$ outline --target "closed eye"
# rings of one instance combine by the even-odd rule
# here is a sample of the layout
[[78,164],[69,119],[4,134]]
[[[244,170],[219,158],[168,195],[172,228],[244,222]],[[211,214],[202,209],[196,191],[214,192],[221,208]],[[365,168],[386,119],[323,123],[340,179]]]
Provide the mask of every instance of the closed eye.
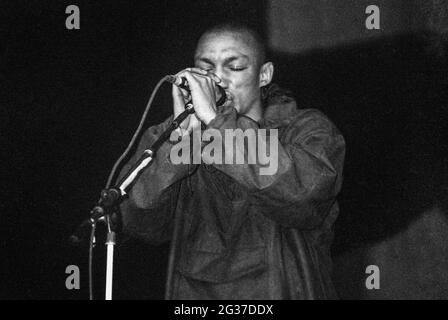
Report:
[[229,67],[230,70],[235,71],[242,71],[246,69],[246,67]]

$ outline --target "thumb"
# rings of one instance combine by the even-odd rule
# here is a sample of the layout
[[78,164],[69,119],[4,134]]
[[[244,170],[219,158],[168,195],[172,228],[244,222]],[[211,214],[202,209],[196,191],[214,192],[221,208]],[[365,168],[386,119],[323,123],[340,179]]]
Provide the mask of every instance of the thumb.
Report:
[[200,128],[201,124],[201,121],[197,118],[196,114],[194,114],[190,115],[187,131],[188,134],[192,134],[190,133],[195,129]]

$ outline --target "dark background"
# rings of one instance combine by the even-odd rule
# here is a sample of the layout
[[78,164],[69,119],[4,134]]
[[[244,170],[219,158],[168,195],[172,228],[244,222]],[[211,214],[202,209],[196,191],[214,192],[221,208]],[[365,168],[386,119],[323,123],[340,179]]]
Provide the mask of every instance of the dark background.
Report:
[[[318,108],[330,117],[342,132],[347,142],[344,186],[340,196],[341,214],[337,222],[333,248],[335,286],[343,299],[448,299],[448,232],[447,209],[448,174],[447,99],[447,56],[448,4],[444,1],[376,1],[381,11],[381,30],[366,30],[364,25],[366,1],[252,1],[166,1],[4,1],[0,3],[1,94],[2,197],[0,208],[0,299],[88,299],[87,248],[70,247],[67,238],[87,215],[104,185],[114,162],[125,148],[137,126],[152,89],[160,78],[191,65],[195,41],[206,26],[226,17],[244,20],[256,27],[266,38],[276,68],[274,81],[292,90],[302,108]],[[152,247],[135,240],[119,238],[115,259],[114,299],[163,299],[167,247]],[[146,126],[160,122],[171,113],[170,86],[165,84],[155,101]],[[95,297],[103,298],[105,253],[101,231],[95,253]],[[65,289],[65,267],[73,264],[81,268],[81,290]],[[372,291],[365,289],[366,266],[376,264],[381,269],[381,289]],[[67,30],[65,8],[72,4],[78,5],[81,12],[81,30]]]

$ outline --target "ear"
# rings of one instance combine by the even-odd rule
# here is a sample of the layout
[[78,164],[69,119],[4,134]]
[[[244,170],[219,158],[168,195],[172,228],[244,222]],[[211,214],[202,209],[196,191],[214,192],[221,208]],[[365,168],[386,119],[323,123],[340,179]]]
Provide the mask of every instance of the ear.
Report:
[[262,87],[267,85],[271,82],[273,75],[274,71],[274,67],[272,62],[266,62],[261,66],[259,76],[259,86]]

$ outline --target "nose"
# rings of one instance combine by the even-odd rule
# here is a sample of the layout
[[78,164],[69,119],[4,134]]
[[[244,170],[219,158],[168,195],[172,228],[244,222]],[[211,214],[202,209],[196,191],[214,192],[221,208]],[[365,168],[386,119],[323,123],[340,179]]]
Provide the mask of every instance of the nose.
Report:
[[229,82],[226,76],[222,70],[223,69],[219,67],[215,70],[214,74],[221,80],[218,82],[219,86],[220,86],[225,89],[228,89]]

